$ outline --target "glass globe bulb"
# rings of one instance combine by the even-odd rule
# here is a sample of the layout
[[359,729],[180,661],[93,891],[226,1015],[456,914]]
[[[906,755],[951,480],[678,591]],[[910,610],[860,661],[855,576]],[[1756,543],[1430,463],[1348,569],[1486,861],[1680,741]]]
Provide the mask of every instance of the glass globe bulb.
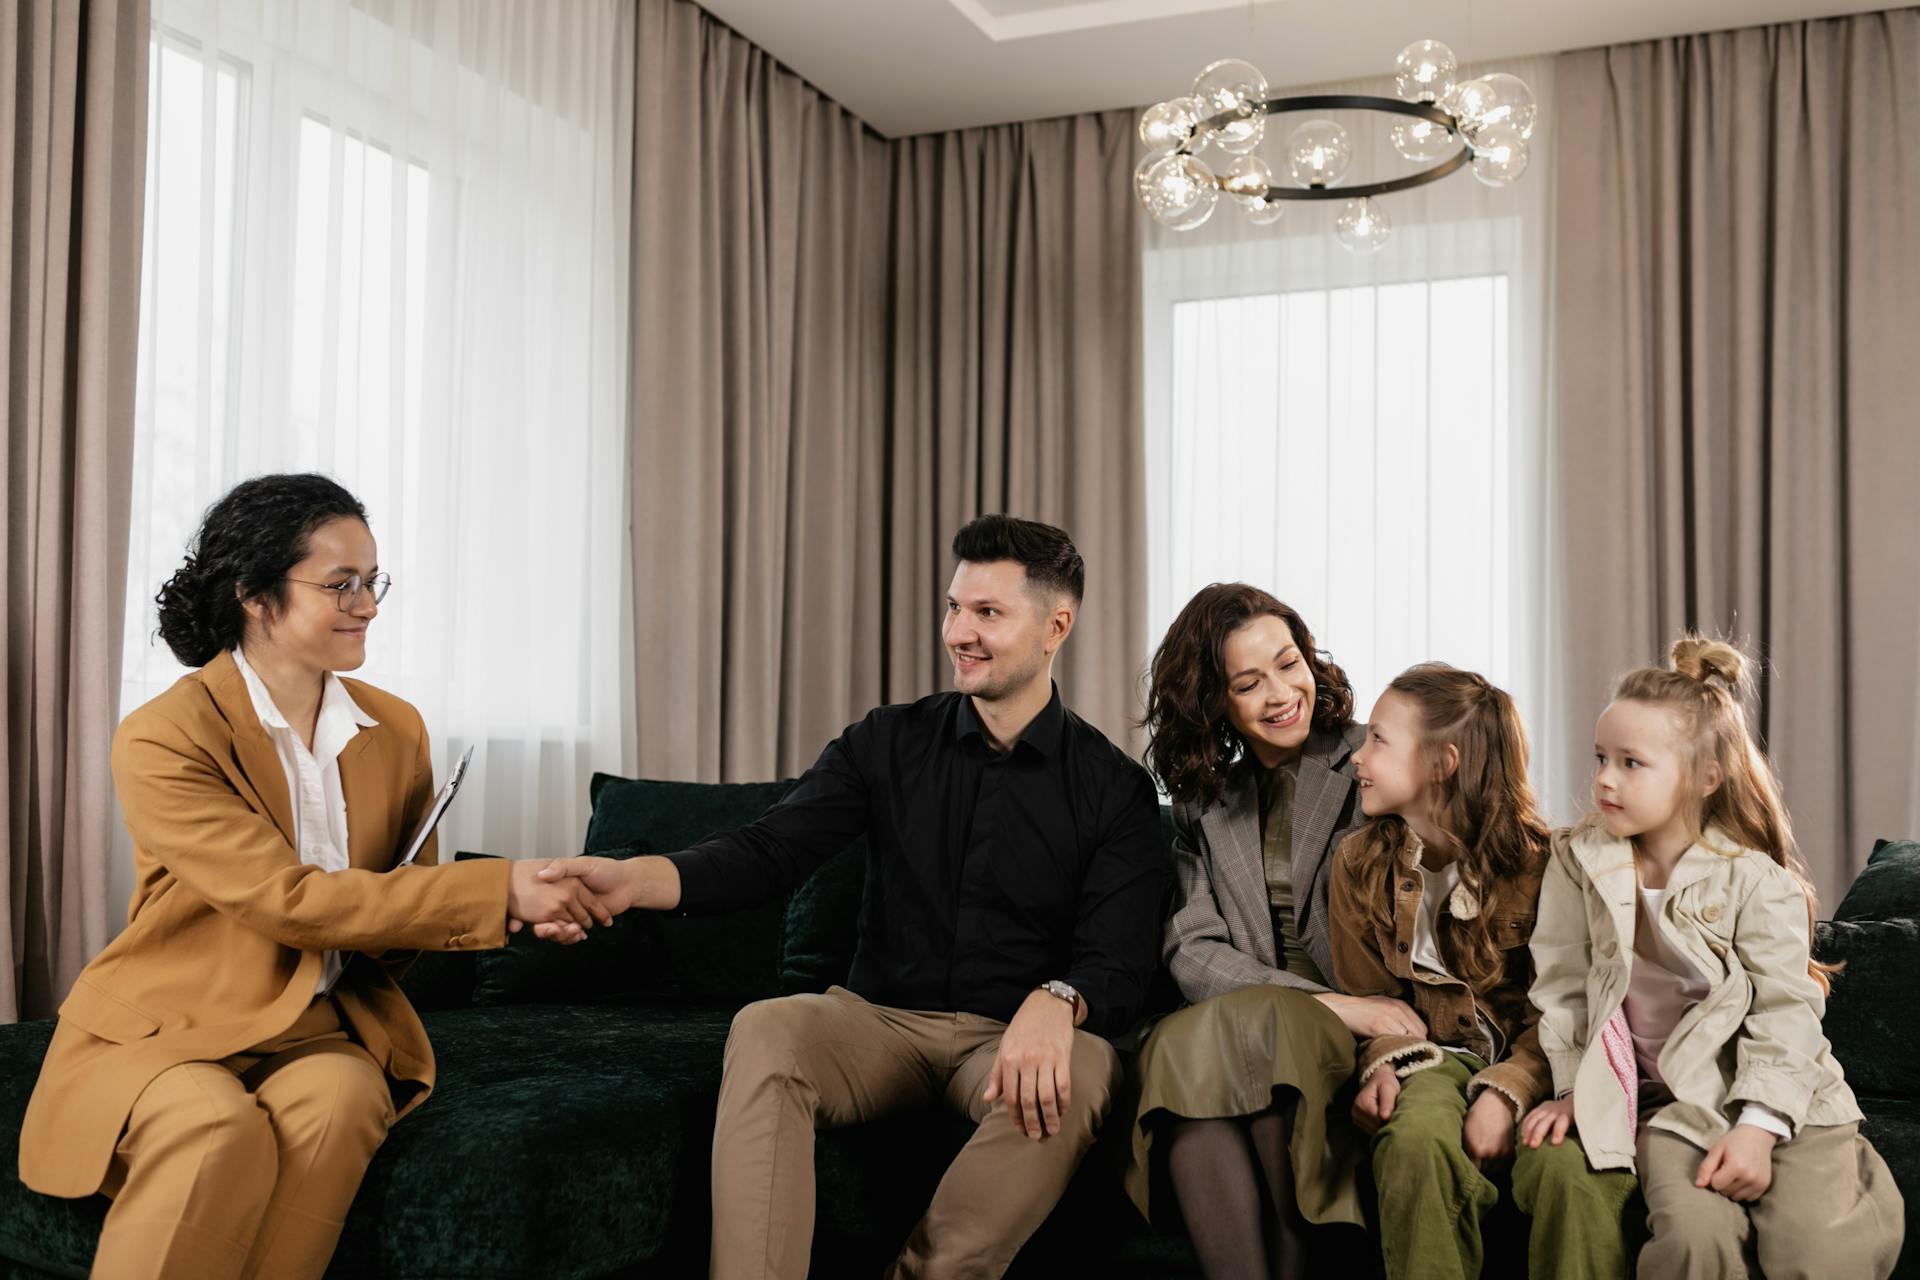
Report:
[[1265,203],[1266,190],[1272,186],[1273,175],[1267,163],[1256,156],[1240,156],[1229,166],[1222,177],[1222,183],[1227,193],[1249,209]]
[[1509,123],[1515,127],[1523,140],[1530,138],[1535,124],[1537,109],[1531,90],[1517,77],[1504,73],[1494,73],[1460,84],[1457,88],[1451,113],[1456,116],[1462,132],[1471,142],[1482,128]]
[[1445,97],[1457,81],[1458,63],[1451,49],[1443,43],[1432,40],[1420,40],[1409,45],[1395,58],[1396,92],[1403,100],[1414,102],[1436,102]]
[[1392,126],[1390,132],[1392,143],[1398,154],[1411,161],[1424,162],[1440,159],[1453,147],[1454,135],[1445,126],[1424,120],[1405,120]]
[[1147,209],[1157,222],[1175,229],[1188,229],[1202,223],[1211,214],[1219,196],[1219,188],[1210,169],[1193,155],[1175,153],[1158,157],[1140,180]]
[[1261,199],[1242,203],[1248,221],[1255,225],[1265,226],[1277,223],[1285,213],[1286,201]]
[[1346,202],[1335,222],[1336,237],[1346,249],[1359,254],[1372,254],[1382,247],[1391,233],[1391,225],[1384,212],[1365,197]]
[[1473,157],[1472,165],[1476,178],[1488,186],[1497,187],[1509,186],[1525,172],[1528,164],[1528,144],[1516,126],[1506,123],[1482,126],[1472,146]]
[[1155,167],[1171,153],[1165,150],[1154,150],[1143,157],[1136,167],[1133,176],[1133,184],[1136,196],[1142,205],[1150,210],[1152,206],[1151,191]]
[[1305,122],[1294,130],[1287,142],[1287,169],[1293,181],[1302,187],[1330,187],[1342,182],[1351,159],[1351,143],[1345,130],[1331,120],[1318,119]]
[[1165,150],[1180,146],[1193,136],[1198,123],[1199,105],[1190,97],[1178,97],[1149,108],[1143,113],[1139,125],[1139,135],[1144,145],[1153,151]]
[[[1194,80],[1191,97],[1197,105],[1197,116],[1209,141],[1228,154],[1241,155],[1251,151],[1263,137],[1268,86],[1265,76],[1249,63],[1238,59],[1224,59],[1210,65]],[[1230,121],[1206,128],[1204,121],[1225,114],[1235,116]]]

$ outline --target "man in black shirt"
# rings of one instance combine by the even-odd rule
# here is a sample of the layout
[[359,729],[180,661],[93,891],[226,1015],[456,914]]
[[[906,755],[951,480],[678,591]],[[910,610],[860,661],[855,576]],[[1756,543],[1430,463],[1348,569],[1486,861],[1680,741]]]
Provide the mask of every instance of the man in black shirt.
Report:
[[712,1275],[720,1280],[806,1275],[814,1216],[813,1131],[941,1102],[978,1122],[895,1264],[895,1276],[999,1275],[1058,1200],[1105,1115],[1119,1068],[1109,1038],[1135,1022],[1158,957],[1167,866],[1154,788],[1145,771],[1062,705],[1050,672],[1076,620],[1085,579],[1082,559],[1061,529],[1000,515],[979,518],[958,532],[943,634],[958,691],[875,710],[829,745],[781,803],[751,825],[666,857],[561,859],[541,874],[582,876],[606,906],[708,913],[735,910],[785,894],[862,832],[871,847],[855,957],[846,989],[756,1002],[737,1014],[727,1046],[714,1145]]

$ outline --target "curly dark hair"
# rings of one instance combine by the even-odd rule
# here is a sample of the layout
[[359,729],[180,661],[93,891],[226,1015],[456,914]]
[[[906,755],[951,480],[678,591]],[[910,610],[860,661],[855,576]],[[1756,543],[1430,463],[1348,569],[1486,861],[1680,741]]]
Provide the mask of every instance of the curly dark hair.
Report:
[[1285,622],[1317,685],[1311,725],[1321,730],[1338,730],[1350,721],[1355,697],[1346,673],[1318,649],[1311,631],[1296,611],[1267,592],[1243,583],[1207,585],[1190,600],[1169,628],[1150,664],[1145,715],[1140,723],[1150,738],[1145,753],[1147,765],[1174,800],[1206,805],[1219,801],[1233,766],[1245,754],[1245,743],[1227,720],[1228,686],[1223,653],[1227,636],[1258,617],[1273,616]]
[[240,646],[247,618],[242,601],[264,599],[273,614],[284,608],[286,594],[285,575],[307,555],[309,535],[331,520],[348,516],[366,522],[365,508],[349,491],[325,475],[311,474],[266,474],[240,483],[209,507],[189,546],[185,561],[154,597],[159,611],[159,634],[182,664],[201,667],[223,651]]

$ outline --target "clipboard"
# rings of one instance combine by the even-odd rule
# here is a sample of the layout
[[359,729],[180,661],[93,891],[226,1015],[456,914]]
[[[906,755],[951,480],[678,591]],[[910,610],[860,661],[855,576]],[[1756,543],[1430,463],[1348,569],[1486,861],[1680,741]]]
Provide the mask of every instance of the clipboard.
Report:
[[436,796],[433,804],[415,833],[404,855],[394,864],[396,868],[414,863],[426,840],[433,831],[456,795],[469,764],[474,748],[470,745],[455,765],[448,780]]

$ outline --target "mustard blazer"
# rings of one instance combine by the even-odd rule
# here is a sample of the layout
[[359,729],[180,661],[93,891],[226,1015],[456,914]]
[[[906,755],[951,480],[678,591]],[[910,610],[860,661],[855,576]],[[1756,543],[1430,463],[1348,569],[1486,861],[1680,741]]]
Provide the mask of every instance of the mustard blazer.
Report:
[[[283,767],[230,653],[224,653],[124,719],[110,755],[116,788],[133,842],[137,882],[126,928],[83,971],[65,1002],[24,1120],[18,1161],[21,1181],[40,1193],[79,1198],[99,1190],[134,1102],[156,1075],[182,1062],[222,1060],[284,1033],[312,1002],[326,949],[354,952],[332,992],[345,1020],[388,1077],[400,1115],[423,1100],[434,1082],[434,1059],[424,1028],[394,980],[413,952],[504,946],[509,865],[504,859],[394,868],[433,795],[425,725],[412,705],[359,681],[346,681],[353,698],[379,724],[359,730],[337,760],[348,811],[349,868],[329,874],[300,861],[294,843],[294,819]],[[437,850],[430,838],[417,862],[434,864]]]

